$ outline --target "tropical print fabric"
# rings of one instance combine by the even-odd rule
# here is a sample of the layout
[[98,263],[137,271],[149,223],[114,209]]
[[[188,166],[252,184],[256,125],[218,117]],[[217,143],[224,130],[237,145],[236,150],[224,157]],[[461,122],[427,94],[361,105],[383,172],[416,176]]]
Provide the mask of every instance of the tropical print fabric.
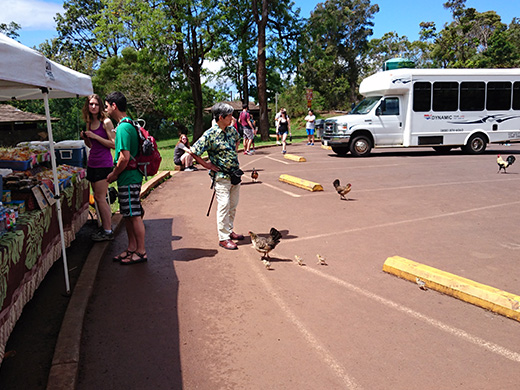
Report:
[[239,165],[238,156],[236,150],[236,145],[240,138],[238,133],[234,127],[230,126],[223,130],[216,124],[206,131],[192,146],[191,149],[195,154],[199,156],[206,152],[208,152],[209,160],[221,170],[217,173],[217,177],[228,179],[230,178],[229,173],[238,169]]

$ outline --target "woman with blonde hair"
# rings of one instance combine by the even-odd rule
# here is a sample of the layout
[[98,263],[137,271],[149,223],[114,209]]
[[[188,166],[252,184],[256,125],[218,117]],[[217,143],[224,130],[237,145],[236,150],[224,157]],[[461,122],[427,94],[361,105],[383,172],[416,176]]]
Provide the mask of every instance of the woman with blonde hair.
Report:
[[103,102],[98,94],[93,94],[88,97],[82,110],[83,118],[86,123],[86,130],[81,132],[80,136],[90,149],[87,165],[87,178],[90,182],[93,190],[95,200],[97,204],[102,224],[102,228],[91,236],[92,240],[97,241],[113,240],[114,236],[111,225],[111,219],[112,215],[110,206],[106,200],[106,196],[108,188],[107,176],[113,169],[113,157],[110,149],[115,149],[115,132],[113,124],[106,114],[104,110]]

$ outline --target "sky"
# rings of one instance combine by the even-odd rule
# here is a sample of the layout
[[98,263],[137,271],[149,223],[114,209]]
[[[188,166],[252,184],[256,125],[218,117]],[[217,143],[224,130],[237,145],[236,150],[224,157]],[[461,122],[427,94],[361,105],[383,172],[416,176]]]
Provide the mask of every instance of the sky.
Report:
[[[446,0],[431,0],[427,2],[416,0],[372,0],[372,4],[377,3],[380,9],[373,20],[375,24],[374,29],[374,35],[370,38],[379,38],[386,32],[394,31],[401,36],[406,35],[410,41],[418,40],[419,23],[423,21],[435,21],[438,32],[446,22],[451,22],[451,15],[449,11],[444,9],[443,4]],[[37,46],[41,43],[56,36],[54,17],[58,12],[63,13],[63,0],[0,0],[0,23],[8,23],[14,21],[21,25],[19,41],[26,46],[32,47]],[[517,0],[466,0],[466,7],[474,7],[479,13],[493,9],[502,17],[502,23],[509,24],[513,17],[520,17],[520,5]],[[312,0],[294,0],[295,6],[301,8],[301,16],[308,18],[317,5],[324,1]]]

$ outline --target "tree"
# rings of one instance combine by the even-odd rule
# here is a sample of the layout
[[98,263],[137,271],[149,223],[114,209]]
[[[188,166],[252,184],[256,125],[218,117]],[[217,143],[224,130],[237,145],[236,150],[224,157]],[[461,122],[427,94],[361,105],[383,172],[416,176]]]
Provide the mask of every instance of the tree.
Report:
[[[259,128],[262,140],[269,140],[268,98],[267,81],[269,72],[267,67],[268,63],[268,57],[267,53],[269,48],[268,41],[269,37],[268,30],[273,35],[270,46],[275,50],[277,54],[285,56],[285,70],[295,69],[299,52],[291,47],[291,43],[295,41],[302,31],[299,16],[299,9],[295,12],[291,11],[295,3],[292,2],[288,4],[278,0],[263,0],[259,2],[256,0],[252,0],[252,12],[257,28],[257,63],[256,72],[258,100],[260,108],[260,113]],[[282,46],[283,50],[279,48]]]
[[8,24],[4,23],[0,23],[0,33],[2,33],[13,39],[15,39],[19,37],[19,35],[17,31],[21,29],[21,26],[15,22],[11,22]]
[[495,11],[489,11],[482,13],[477,12],[474,8],[465,8],[466,0],[451,0],[444,3],[444,7],[452,11],[453,21],[437,34],[431,56],[441,67],[475,67],[480,61],[482,55],[488,48],[488,41],[495,31],[499,31],[505,27],[500,18]]
[[515,47],[515,42],[513,38],[513,31],[505,28],[499,30],[495,30],[488,41],[487,50],[483,52],[481,56],[475,61],[475,67],[484,68],[512,68],[520,65],[520,52],[518,49],[518,43]]
[[224,65],[218,73],[219,77],[229,78],[239,92],[241,101],[245,103],[249,101],[250,93],[250,83],[256,82],[256,78],[252,79],[250,75],[254,75],[256,64],[254,48],[256,37],[256,26],[252,16],[251,5],[248,1],[233,0],[226,2],[219,2],[219,6],[222,12],[223,18],[222,35],[222,41],[218,49],[213,52],[212,59],[223,61]]
[[189,0],[174,0],[165,2],[166,8],[166,15],[172,24],[172,41],[174,50],[170,55],[170,63],[177,66],[185,75],[192,89],[192,98],[195,109],[193,129],[195,140],[203,134],[203,102],[201,77],[204,60],[214,48],[220,29],[220,16],[216,1],[210,0],[193,1]]
[[322,95],[327,105],[332,109],[344,109],[350,106],[350,102],[356,101],[360,73],[363,67],[362,60],[364,54],[368,49],[368,37],[372,35],[373,17],[379,10],[378,5],[371,5],[369,0],[328,0],[324,3],[320,3],[311,15],[308,25],[308,31],[307,35],[309,50],[300,69],[306,83],[311,86]]
[[[172,105],[179,102],[175,96],[175,85],[183,85],[186,80],[192,91],[190,100],[193,108],[192,120],[195,139],[199,137],[203,130],[202,116],[203,103],[201,75],[204,61],[215,45],[220,19],[216,0],[150,0],[138,2],[131,0],[69,0],[64,3],[65,14],[57,17],[59,37],[62,43],[69,42],[71,51],[76,48],[84,53],[91,53],[99,60],[93,69],[101,69],[100,64],[104,61],[110,61],[104,69],[109,69],[118,63],[118,69],[124,73],[125,77],[113,76],[119,80],[119,85],[134,104],[140,103],[135,110],[149,113],[154,110],[142,106],[152,103],[163,102],[168,108],[169,112],[183,111],[173,109]],[[126,62],[123,53],[126,48],[132,48],[139,63],[138,67],[120,66]],[[119,58],[118,62],[110,62],[111,58]],[[156,115],[163,110],[155,110]],[[149,99],[150,95],[154,95],[154,99]],[[149,96],[143,99],[142,95]]]
[[124,35],[120,33],[121,29],[117,28],[117,19],[118,13],[111,11],[110,6],[111,0],[107,1],[97,0],[70,0],[64,2],[63,7],[66,13],[62,14],[57,14],[56,18],[58,37],[61,43],[68,43],[68,47],[73,48],[85,53],[90,53],[101,60],[117,55],[125,43]]

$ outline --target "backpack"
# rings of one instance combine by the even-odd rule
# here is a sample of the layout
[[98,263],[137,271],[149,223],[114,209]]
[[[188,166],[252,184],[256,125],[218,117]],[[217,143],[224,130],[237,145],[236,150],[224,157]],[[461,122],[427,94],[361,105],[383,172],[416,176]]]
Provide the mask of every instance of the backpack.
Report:
[[237,130],[241,138],[243,138],[244,133],[242,124],[241,124],[239,120],[237,120]]
[[120,122],[124,122],[132,124],[137,131],[139,144],[138,153],[135,157],[133,155],[125,169],[130,170],[137,169],[144,175],[146,180],[148,176],[153,176],[158,172],[162,159],[162,158],[158,149],[156,141],[153,136],[150,135],[148,131],[144,129],[145,123],[141,126],[140,121],[144,122],[144,120],[133,121],[128,119],[124,119]]

